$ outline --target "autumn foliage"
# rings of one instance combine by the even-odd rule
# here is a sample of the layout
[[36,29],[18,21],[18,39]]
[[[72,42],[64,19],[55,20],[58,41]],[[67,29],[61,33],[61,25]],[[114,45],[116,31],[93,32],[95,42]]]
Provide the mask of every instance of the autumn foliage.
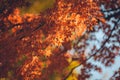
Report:
[[[5,78],[9,80],[84,80],[90,76],[91,75],[85,73],[86,68],[93,68],[98,71],[102,72],[101,68],[97,67],[98,66],[93,66],[89,63],[87,63],[87,61],[91,56],[94,57],[94,60],[101,60],[98,58],[100,58],[102,54],[96,55],[96,53],[91,54],[90,57],[86,55],[84,51],[82,51],[78,54],[76,59],[76,55],[70,55],[72,54],[68,51],[73,48],[77,51],[76,52],[88,44],[85,43],[84,46],[78,46],[79,42],[83,39],[83,41],[87,41],[88,37],[86,36],[87,32],[94,31],[94,26],[99,25],[100,21],[104,26],[106,23],[107,18],[105,18],[103,13],[100,8],[100,5],[103,4],[105,5],[107,1],[101,0],[102,1],[92,0],[56,0],[53,7],[44,11],[39,14],[35,14],[25,13],[22,16],[19,8],[24,7],[29,7],[30,5],[29,1],[25,0],[15,0],[11,3],[7,0],[1,0],[2,2],[0,8],[1,9],[0,14],[0,73],[1,77],[0,78]],[[77,67],[81,65],[85,68],[80,71],[84,73],[78,75],[74,70]],[[115,61],[110,59],[111,63],[115,63],[113,62]],[[96,47],[94,47],[93,52],[96,50]],[[77,62],[71,62],[75,60]],[[107,66],[110,63],[106,63]],[[117,47],[117,48],[119,52],[119,48]],[[2,4],[2,3],[6,3],[7,4]],[[112,52],[110,55],[112,56]],[[85,77],[81,76],[84,75]],[[19,3],[19,5],[16,4]],[[112,5],[107,5],[110,6]]]

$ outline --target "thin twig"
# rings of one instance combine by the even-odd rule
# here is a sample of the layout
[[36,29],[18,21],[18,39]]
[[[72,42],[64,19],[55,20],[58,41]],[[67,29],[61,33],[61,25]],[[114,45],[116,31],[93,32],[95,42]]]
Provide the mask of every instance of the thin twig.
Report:
[[103,12],[108,12],[120,10],[120,7],[116,8],[107,10],[100,10]]
[[120,16],[120,11],[117,11],[119,12],[115,12],[114,14],[111,14],[104,18],[107,20],[111,19],[109,18]]

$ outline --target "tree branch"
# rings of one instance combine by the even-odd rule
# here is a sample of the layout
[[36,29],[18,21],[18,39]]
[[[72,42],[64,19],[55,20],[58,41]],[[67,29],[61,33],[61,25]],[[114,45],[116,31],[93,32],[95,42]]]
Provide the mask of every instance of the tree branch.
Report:
[[103,49],[103,48],[109,40],[112,35],[112,34],[116,27],[118,27],[118,22],[120,21],[120,17],[114,25],[113,30],[112,28],[111,32],[108,37],[103,43],[100,48],[101,49],[99,49],[93,54],[88,58],[80,63],[78,66],[76,66],[73,68],[71,70],[63,80],[65,80],[71,75],[74,70],[75,69],[80,66],[86,62],[94,56]]

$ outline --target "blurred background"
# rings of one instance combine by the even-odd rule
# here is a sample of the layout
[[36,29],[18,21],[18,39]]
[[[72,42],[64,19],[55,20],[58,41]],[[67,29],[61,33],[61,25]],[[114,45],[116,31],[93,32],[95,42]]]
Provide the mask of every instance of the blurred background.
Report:
[[53,6],[53,5],[55,1],[56,0],[28,0],[30,3],[30,7],[26,7],[22,8],[21,9],[22,14],[27,13],[32,13],[37,14],[47,9],[48,8],[54,7]]

